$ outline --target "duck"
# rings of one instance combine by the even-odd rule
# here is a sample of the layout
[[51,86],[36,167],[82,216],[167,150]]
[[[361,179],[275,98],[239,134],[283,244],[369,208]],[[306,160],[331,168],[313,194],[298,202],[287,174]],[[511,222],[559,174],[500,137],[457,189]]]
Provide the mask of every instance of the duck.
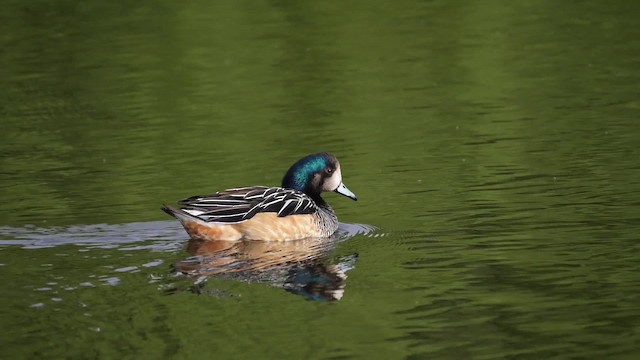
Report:
[[358,197],[343,184],[340,163],[334,155],[326,152],[321,152],[308,155],[295,162],[286,172],[279,187],[261,186],[240,187],[223,190],[210,195],[193,196],[177,202],[179,207],[162,206],[162,210],[179,221],[192,240],[211,240],[240,241],[247,240],[284,241],[308,238],[327,238],[334,234],[338,228],[338,219],[333,209],[320,195],[324,192],[335,192],[356,201]]

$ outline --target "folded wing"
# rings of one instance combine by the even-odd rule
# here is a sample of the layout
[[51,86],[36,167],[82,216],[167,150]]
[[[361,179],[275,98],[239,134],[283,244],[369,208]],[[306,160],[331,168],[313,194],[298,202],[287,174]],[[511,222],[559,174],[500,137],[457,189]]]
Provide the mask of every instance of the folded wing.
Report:
[[316,212],[317,208],[312,199],[305,194],[295,190],[275,187],[255,186],[224,190],[215,194],[203,196],[195,196],[178,202],[183,210],[207,222],[236,223],[250,219],[256,214],[262,212],[276,212],[278,217],[300,214],[311,214]]

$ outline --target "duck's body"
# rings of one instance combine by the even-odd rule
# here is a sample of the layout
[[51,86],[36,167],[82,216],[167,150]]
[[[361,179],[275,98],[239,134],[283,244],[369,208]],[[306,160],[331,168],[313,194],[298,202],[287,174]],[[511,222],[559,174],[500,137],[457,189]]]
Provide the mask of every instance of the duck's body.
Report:
[[216,240],[288,240],[312,237],[326,237],[331,235],[337,230],[338,224],[336,215],[328,204],[317,204],[306,194],[295,190],[276,187],[255,186],[225,190],[212,195],[192,197],[178,202],[182,209],[174,209],[166,206],[162,209],[179,220],[193,239]]
[[180,210],[165,206],[161,209],[179,220],[191,238],[203,240],[262,240],[277,241],[330,236],[338,229],[338,220],[333,210],[320,196],[321,191],[335,191],[355,200],[355,196],[342,183],[340,167],[334,156],[326,153],[310,155],[298,161],[287,171],[280,187],[255,186],[229,189],[206,196],[195,196],[178,202]]

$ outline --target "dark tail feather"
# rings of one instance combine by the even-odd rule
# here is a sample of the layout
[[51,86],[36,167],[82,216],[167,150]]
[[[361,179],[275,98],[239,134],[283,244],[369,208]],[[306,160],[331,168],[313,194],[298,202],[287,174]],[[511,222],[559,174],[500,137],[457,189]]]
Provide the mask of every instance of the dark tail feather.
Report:
[[161,209],[162,210],[169,215],[175,218],[178,218],[176,214],[177,212],[176,210],[170,207],[165,204],[164,203]]
[[182,222],[187,221],[191,221],[202,222],[203,220],[180,209],[176,209],[169,206],[163,204],[162,210],[166,213]]

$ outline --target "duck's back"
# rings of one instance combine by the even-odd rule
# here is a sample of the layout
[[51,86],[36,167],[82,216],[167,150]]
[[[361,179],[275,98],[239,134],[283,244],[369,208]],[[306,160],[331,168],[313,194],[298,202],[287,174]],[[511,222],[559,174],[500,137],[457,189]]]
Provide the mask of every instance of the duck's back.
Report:
[[177,202],[183,210],[209,223],[231,224],[249,220],[259,213],[275,213],[279,218],[291,215],[313,214],[318,210],[313,200],[305,194],[295,190],[277,187],[255,186],[229,189],[210,195],[192,197]]

